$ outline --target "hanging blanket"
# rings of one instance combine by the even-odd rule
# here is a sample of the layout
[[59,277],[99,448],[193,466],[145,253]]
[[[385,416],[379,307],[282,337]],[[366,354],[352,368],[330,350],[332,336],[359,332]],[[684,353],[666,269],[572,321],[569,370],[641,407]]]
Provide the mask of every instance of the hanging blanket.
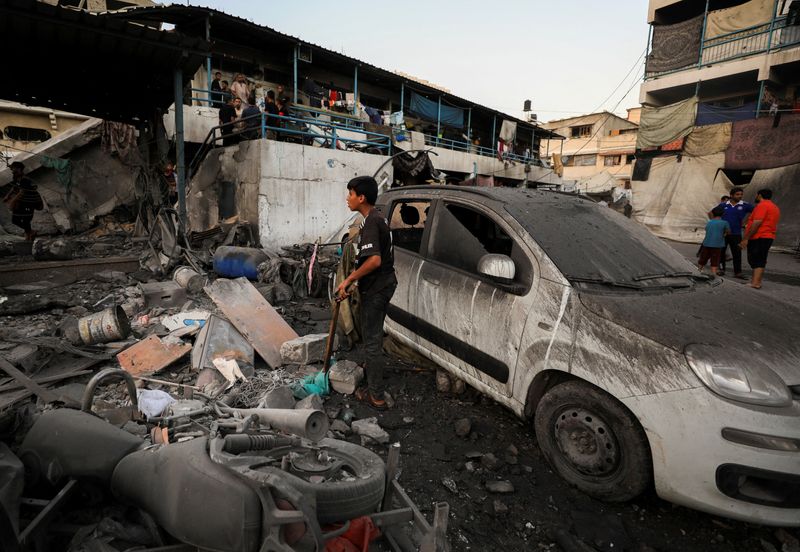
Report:
[[503,120],[501,126],[500,134],[498,138],[508,144],[512,143],[515,141],[517,129],[517,123],[513,121]]
[[647,57],[646,71],[650,73],[670,71],[695,64],[699,61],[700,44],[702,31],[703,15],[685,21],[670,25],[654,25],[653,29],[651,53]]
[[741,5],[725,9],[710,11],[708,14],[705,35],[705,40],[711,39],[745,29],[769,23],[773,17],[776,0],[752,0]]
[[646,106],[642,108],[640,124],[636,146],[638,150],[650,147],[658,147],[684,137],[690,133],[694,125],[698,97],[694,96],[686,100],[662,107],[655,108]]
[[653,159],[652,157],[647,157],[645,158],[637,158],[633,167],[631,181],[648,181]]
[[698,104],[697,115],[695,124],[698,126],[730,122],[755,118],[756,114],[756,100],[737,107],[717,106],[706,103],[702,103]]
[[726,152],[725,168],[738,170],[775,168],[800,163],[800,114],[783,114],[777,126],[773,127],[774,119],[770,117],[734,122],[730,145]]
[[728,148],[731,139],[732,123],[728,123],[700,126],[696,126],[693,130],[686,138],[684,146],[684,151],[686,155],[697,157],[723,152]]
[[412,91],[409,112],[423,119],[434,122],[437,121],[437,115],[442,124],[457,128],[464,128],[464,109],[454,107],[441,104],[437,101],[430,100]]

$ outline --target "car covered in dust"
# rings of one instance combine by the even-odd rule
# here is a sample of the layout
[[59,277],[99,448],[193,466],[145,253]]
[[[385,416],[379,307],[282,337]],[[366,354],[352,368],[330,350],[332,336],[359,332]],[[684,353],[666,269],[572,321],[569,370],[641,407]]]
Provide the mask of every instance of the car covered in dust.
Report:
[[589,495],[614,502],[632,499],[654,484],[656,492],[666,500],[722,516],[773,525],[800,526],[800,341],[787,336],[800,325],[800,310],[741,285],[704,275],[647,229],[608,208],[578,196],[540,190],[435,186],[402,188],[380,195],[377,206],[390,222],[399,285],[389,307],[385,327],[388,333],[533,423],[539,446],[553,468],[566,480]]

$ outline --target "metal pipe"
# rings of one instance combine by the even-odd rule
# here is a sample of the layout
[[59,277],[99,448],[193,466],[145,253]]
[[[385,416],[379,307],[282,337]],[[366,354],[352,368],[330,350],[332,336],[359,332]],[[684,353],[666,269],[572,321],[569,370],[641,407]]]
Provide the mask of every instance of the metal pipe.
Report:
[[495,157],[497,154],[497,144],[495,136],[496,130],[496,113],[493,117],[492,130],[491,144],[490,145],[492,153]]
[[243,409],[223,407],[219,406],[222,412],[230,414],[238,414],[244,417],[256,415],[262,424],[268,424],[274,429],[298,435],[314,441],[322,440],[329,429],[329,422],[326,414],[322,411],[301,409],[300,410],[259,408]]
[[138,412],[138,400],[135,382],[131,374],[124,370],[119,368],[107,368],[97,373],[87,384],[82,397],[81,408],[84,412],[91,412],[95,391],[99,384],[110,378],[124,379],[131,402],[136,412]]
[[764,93],[766,80],[762,80],[760,83],[758,100],[757,101],[756,111],[755,118],[760,118],[761,104],[763,100]]
[[701,36],[699,54],[697,66],[700,67],[702,64],[702,59],[706,32],[707,20],[708,13],[710,0],[706,0],[705,7]]
[[358,86],[358,65],[355,65],[354,70],[354,103],[352,111],[353,114],[356,115],[358,114],[358,103],[359,99]]
[[177,167],[176,176],[176,181],[178,197],[178,207],[179,220],[182,228],[186,228],[186,187],[185,178],[186,174],[184,144],[183,98],[183,75],[182,71],[179,67],[174,73],[175,127],[176,153],[176,163]]
[[292,103],[296,105],[298,98],[298,54],[299,44],[294,46],[293,53],[293,99]]
[[[467,136],[471,146],[471,119],[472,107],[468,108],[468,115]],[[469,152],[469,148],[468,146],[468,150]]]
[[767,52],[771,51],[772,40],[775,24],[775,20],[777,16],[778,2],[776,1],[774,5],[772,18],[770,22],[769,33],[767,45]]
[[437,145],[438,145],[440,134],[440,126],[441,104],[441,96],[442,95],[438,96],[437,118],[437,136],[436,134]]
[[[210,91],[212,79],[212,62],[210,54],[206,59],[207,71],[207,86],[209,90],[208,97],[209,104],[212,106],[214,105]],[[207,16],[205,19],[205,37],[207,42],[210,42],[210,17]]]
[[402,83],[401,81],[400,102],[400,113],[404,112],[404,97],[405,85],[405,81],[403,81]]

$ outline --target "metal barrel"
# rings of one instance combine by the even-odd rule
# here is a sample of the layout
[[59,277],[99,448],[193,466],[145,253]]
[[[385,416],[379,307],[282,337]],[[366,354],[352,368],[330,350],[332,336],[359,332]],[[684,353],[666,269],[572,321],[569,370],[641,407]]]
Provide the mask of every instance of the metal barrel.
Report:
[[80,337],[85,345],[90,345],[120,340],[124,339],[129,335],[131,330],[129,320],[121,306],[115,306],[79,319],[78,324],[78,329]]
[[307,409],[256,409],[223,409],[223,411],[236,412],[245,417],[257,414],[261,423],[269,424],[274,429],[304,437],[312,441],[318,441],[325,437],[329,428],[329,423],[327,415],[323,411]]
[[188,267],[178,267],[173,274],[173,280],[179,285],[184,288],[190,293],[194,294],[199,292],[203,289],[204,283],[204,278],[192,269]]

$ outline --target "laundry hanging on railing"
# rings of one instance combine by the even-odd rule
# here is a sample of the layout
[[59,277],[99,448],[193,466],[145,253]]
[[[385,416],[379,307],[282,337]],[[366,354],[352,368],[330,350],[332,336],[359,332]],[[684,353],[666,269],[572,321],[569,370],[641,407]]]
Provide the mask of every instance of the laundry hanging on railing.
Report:
[[775,12],[775,5],[777,0],[750,0],[749,2],[733,7],[708,12],[705,34],[705,40],[707,40],[746,29],[768,24],[772,19]]
[[775,168],[800,163],[800,114],[782,114],[777,126],[773,126],[775,121],[774,117],[765,117],[733,123],[731,142],[726,152],[725,163],[725,168],[739,170]]
[[728,122],[732,122],[756,118],[757,103],[755,100],[736,107],[718,106],[707,103],[702,103],[698,104],[697,115],[695,124],[699,126],[717,124]]
[[698,157],[724,152],[728,148],[731,139],[732,123],[725,123],[701,126],[696,126],[686,138],[684,145],[684,153],[689,156]]
[[409,112],[428,121],[437,121],[437,115],[440,122],[445,125],[458,128],[464,128],[464,109],[448,106],[435,101],[430,100],[412,91]]
[[646,71],[649,73],[670,71],[698,63],[703,21],[703,15],[679,23],[668,25],[653,25],[652,44],[651,51],[647,58]]
[[501,126],[499,137],[499,139],[508,144],[512,143],[515,141],[517,129],[517,123],[513,121],[503,120]]
[[672,142],[689,134],[694,126],[697,104],[697,97],[695,96],[682,101],[662,107],[650,107],[646,106],[642,108],[640,124],[637,138],[636,149],[642,149],[652,147],[658,147]]

